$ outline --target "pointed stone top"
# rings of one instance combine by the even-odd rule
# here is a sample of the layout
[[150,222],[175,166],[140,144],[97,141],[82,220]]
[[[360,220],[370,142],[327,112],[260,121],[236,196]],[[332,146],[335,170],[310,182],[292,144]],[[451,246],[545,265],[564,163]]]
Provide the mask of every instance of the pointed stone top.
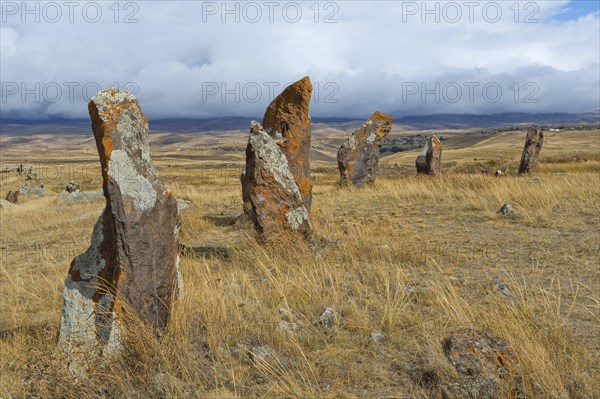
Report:
[[377,111],[368,119],[382,124],[391,124],[393,121],[393,117],[390,115],[384,114],[378,111]]
[[112,87],[110,87],[100,91],[95,95],[94,95],[90,101],[90,106],[94,105],[97,108],[99,116],[105,121],[110,118],[112,113],[106,111],[110,109],[125,103],[138,102],[135,96],[129,92]]
[[[288,125],[292,123],[303,125],[309,123],[310,119],[308,112],[313,88],[309,77],[307,76],[302,79],[286,87],[270,104],[265,113],[262,124],[270,134],[275,134],[275,132],[284,133],[282,130],[286,130]],[[285,126],[280,126],[283,119],[289,121]]]
[[438,139],[436,135],[432,135],[429,140],[428,139],[420,153],[422,155],[426,155],[430,150],[431,152],[432,147],[435,147],[441,144],[440,140]]
[[259,122],[253,120],[250,124],[250,133],[252,134],[256,134],[263,130],[263,128]]

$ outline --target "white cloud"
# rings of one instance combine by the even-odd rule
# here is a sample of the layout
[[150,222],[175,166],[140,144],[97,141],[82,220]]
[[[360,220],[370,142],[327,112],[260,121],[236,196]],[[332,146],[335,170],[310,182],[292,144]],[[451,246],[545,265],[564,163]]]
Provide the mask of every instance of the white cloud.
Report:
[[[87,83],[87,95],[92,96],[96,87],[115,84],[139,88],[136,94],[149,118],[244,116],[260,118],[269,100],[269,82],[286,83],[310,74],[316,90],[311,112],[315,116],[369,116],[374,109],[399,114],[530,112],[584,112],[598,109],[600,100],[600,23],[598,12],[575,20],[560,22],[552,18],[569,6],[567,1],[520,2],[518,16],[512,2],[481,2],[473,10],[473,22],[469,21],[469,9],[464,2],[427,2],[429,11],[438,6],[439,23],[435,22],[436,14],[423,14],[422,2],[376,2],[366,1],[318,2],[318,16],[313,2],[279,2],[270,21],[267,2],[238,3],[240,23],[236,23],[234,14],[223,14],[222,2],[166,1],[120,3],[118,16],[112,2],[79,3],[70,22],[67,8],[63,6],[57,23],[48,23],[55,15],[38,2],[40,22],[36,23],[32,14],[22,15],[22,9],[6,8],[6,4],[15,4],[20,8],[21,2],[2,2],[1,47],[2,115],[30,117],[86,117],[87,109],[81,90]],[[85,20],[95,16],[93,3],[101,7],[102,17],[96,24]],[[434,92],[422,98],[421,88],[434,89],[439,82],[439,102]],[[63,89],[59,102],[44,101],[53,98],[56,84]],[[491,23],[498,4],[502,6],[502,15],[496,23]],[[463,89],[459,102],[452,102],[456,85]],[[469,100],[468,82],[476,82],[473,101]],[[302,11],[302,19],[293,24],[296,3]],[[255,23],[248,22],[255,14],[257,4],[263,15]],[[456,23],[450,22],[458,15],[452,12],[456,4],[463,15]],[[127,24],[122,21],[131,13],[140,22]],[[31,92],[23,98],[23,89],[39,91],[39,102]],[[492,89],[501,87],[502,95],[496,103]],[[238,93],[221,97],[223,86]],[[420,91],[411,95],[402,92],[416,85]],[[206,90],[216,86],[220,92],[208,96]],[[73,99],[69,99],[69,85],[76,85]],[[490,91],[487,101],[481,89],[487,85]],[[261,88],[262,96],[254,102],[257,87]],[[327,15],[338,23],[323,23]],[[526,16],[538,23],[524,23]]]

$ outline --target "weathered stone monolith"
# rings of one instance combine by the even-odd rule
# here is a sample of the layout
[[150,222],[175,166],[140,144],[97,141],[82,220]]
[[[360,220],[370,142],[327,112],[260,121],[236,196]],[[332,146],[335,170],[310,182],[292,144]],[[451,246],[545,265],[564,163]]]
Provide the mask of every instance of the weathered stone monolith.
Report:
[[437,176],[441,174],[442,145],[439,139],[434,135],[432,135],[416,159],[416,168],[418,174],[425,174]]
[[296,231],[305,234],[310,234],[311,228],[308,216],[308,211],[304,205],[300,190],[292,174],[286,157],[276,142],[263,128],[258,122],[252,121],[250,131],[250,136],[246,152],[246,166],[241,176],[244,211],[250,218],[259,232],[264,235],[272,237],[277,234]]
[[536,125],[529,127],[527,132],[526,139],[518,172],[520,174],[527,174],[535,172],[538,164],[539,156],[543,145],[544,135],[542,130]]
[[344,142],[338,151],[337,158],[342,184],[346,184],[349,182],[358,187],[375,181],[378,165],[381,145],[384,139],[389,133],[391,129],[393,120],[392,116],[376,112]]
[[311,144],[311,119],[309,115],[309,108],[312,92],[311,79],[307,76],[289,86],[270,103],[263,118],[262,125],[264,129],[275,141],[284,153],[289,164],[289,168],[300,191],[305,208],[310,212],[312,200],[312,182],[310,171],[309,155]]
[[70,370],[83,376],[94,363],[97,356],[118,353],[122,345],[122,332],[131,316],[158,332],[166,327],[172,302],[181,288],[178,264],[179,260],[177,238],[180,226],[176,200],[164,183],[151,161],[148,142],[148,123],[135,97],[127,92],[111,88],[101,91],[92,98],[88,106],[103,176],[103,190],[107,205],[93,229],[90,248],[72,261],[65,283],[63,296],[64,307],[60,325],[59,343],[68,356]]

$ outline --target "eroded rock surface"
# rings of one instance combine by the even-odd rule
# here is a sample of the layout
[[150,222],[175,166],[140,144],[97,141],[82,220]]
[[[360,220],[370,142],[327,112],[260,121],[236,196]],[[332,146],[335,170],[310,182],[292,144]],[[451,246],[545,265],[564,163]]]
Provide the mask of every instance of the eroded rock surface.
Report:
[[432,135],[416,159],[416,168],[418,174],[426,174],[436,176],[441,175],[441,168],[442,146],[441,141],[434,135]]
[[88,106],[101,165],[106,206],[94,228],[90,246],[87,251],[73,260],[67,276],[63,295],[64,307],[60,325],[59,342],[69,358],[70,370],[83,376],[99,355],[118,353],[122,343],[122,332],[130,317],[137,318],[150,327],[160,330],[166,326],[172,301],[178,294],[178,249],[177,238],[180,227],[176,201],[152,164],[148,144],[148,123],[135,97],[127,92],[111,88],[101,91],[93,97]]
[[67,185],[66,184],[65,191],[69,193],[73,193],[79,191],[80,191],[80,184],[76,181],[72,180]]
[[[509,343],[501,338],[495,337],[485,332],[463,327],[451,332],[443,342],[444,352],[458,373],[463,377],[463,381],[460,385],[460,390],[469,392],[474,390],[478,393],[476,397],[495,398],[503,384],[504,390],[513,393],[509,396],[514,398],[520,389],[521,379],[521,372],[518,357]],[[456,397],[463,397],[461,394]]]
[[290,170],[289,164],[283,152],[276,142],[263,128],[258,122],[253,121],[251,125],[249,142],[246,150],[246,166],[241,176],[244,210],[260,233],[269,236],[292,231],[309,234],[311,230],[308,213],[303,201],[300,190]]
[[17,204],[19,199],[20,193],[20,191],[16,190],[18,191],[9,191],[7,194],[5,200],[13,204]]
[[17,206],[8,201],[0,198],[0,208],[13,208]]
[[283,152],[289,163],[289,168],[298,187],[306,209],[310,212],[312,200],[312,182],[310,171],[309,155],[311,144],[311,119],[309,115],[309,108],[312,92],[311,79],[307,76],[293,84],[286,87],[283,92],[272,101],[268,107],[263,118],[262,125],[266,132],[272,137]]
[[543,145],[544,135],[542,130],[536,125],[529,127],[527,134],[518,173],[521,174],[527,174],[535,172],[538,164],[539,156]]
[[379,159],[380,151],[383,140],[389,133],[394,119],[390,116],[376,111],[370,118],[343,143],[338,152],[337,159],[342,183],[345,184],[349,182],[356,186],[361,186],[375,181]]

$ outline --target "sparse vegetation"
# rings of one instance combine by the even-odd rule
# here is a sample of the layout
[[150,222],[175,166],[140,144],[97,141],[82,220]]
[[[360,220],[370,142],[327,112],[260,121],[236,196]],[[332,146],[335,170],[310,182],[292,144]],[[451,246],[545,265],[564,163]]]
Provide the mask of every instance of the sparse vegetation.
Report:
[[[471,146],[444,149],[443,161],[456,163],[441,177],[384,175],[372,187],[339,189],[333,162],[316,162],[312,222],[317,237],[311,244],[287,238],[259,245],[252,229],[232,224],[242,205],[238,175],[201,167],[206,160],[187,157],[185,147],[179,157],[153,146],[156,165],[175,194],[194,203],[182,212],[182,242],[205,247],[226,247],[228,251],[189,252],[182,259],[186,295],[177,303],[166,335],[157,337],[141,325],[128,330],[126,355],[100,363],[88,381],[77,381],[69,374],[56,345],[63,281],[72,258],[88,247],[90,233],[103,201],[69,205],[54,197],[66,183],[47,184],[45,197],[24,197],[16,208],[1,209],[0,328],[0,398],[145,398],[348,397],[441,398],[446,386],[460,380],[443,353],[442,341],[451,329],[464,325],[487,331],[510,342],[519,356],[523,373],[523,390],[528,398],[595,398],[600,391],[599,287],[600,169],[597,131],[551,133],[536,176],[526,177],[465,173],[474,162],[493,168],[517,165],[525,133],[504,133]],[[334,328],[324,328],[315,322],[327,306],[341,315]],[[415,163],[416,151],[406,151],[382,159],[383,165]],[[298,332],[281,329],[282,313],[291,314],[302,327]],[[18,177],[3,175],[0,195],[18,187]],[[511,297],[498,293],[491,282],[498,275],[510,289]],[[516,214],[509,217],[497,213],[503,203],[511,203]],[[237,153],[212,159],[213,163],[235,162]],[[95,161],[93,152],[73,162],[82,165]],[[83,190],[99,190],[99,185],[81,181]],[[370,335],[379,331],[385,338],[375,344]]]

